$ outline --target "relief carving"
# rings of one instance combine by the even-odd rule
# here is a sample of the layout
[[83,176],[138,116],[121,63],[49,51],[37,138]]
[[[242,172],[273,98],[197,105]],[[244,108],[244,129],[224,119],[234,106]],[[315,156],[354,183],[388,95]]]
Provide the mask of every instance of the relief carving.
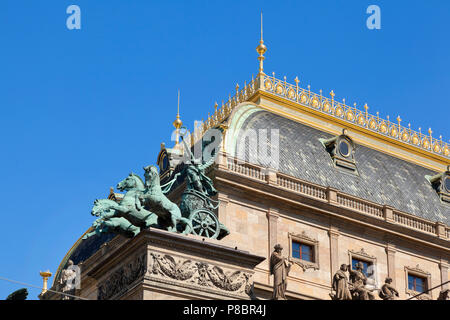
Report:
[[371,260],[376,258],[376,257],[369,254],[363,249],[365,248],[361,248],[360,251],[356,251],[350,250],[349,252],[354,255],[361,256],[367,258]]
[[413,271],[427,275],[430,275],[430,273],[426,271],[422,270],[419,264],[417,264],[416,267],[408,267],[406,268],[412,271]]
[[190,284],[222,290],[230,292],[250,294],[251,288],[251,274],[240,271],[226,271],[219,267],[203,262],[194,262],[188,259],[175,258],[166,254],[151,253],[152,260],[151,274],[189,283]]
[[144,276],[146,269],[146,255],[144,254],[132,261],[116,270],[109,278],[101,283],[98,287],[98,294],[97,296],[98,300],[106,300],[120,293],[125,292],[128,287],[140,277]]

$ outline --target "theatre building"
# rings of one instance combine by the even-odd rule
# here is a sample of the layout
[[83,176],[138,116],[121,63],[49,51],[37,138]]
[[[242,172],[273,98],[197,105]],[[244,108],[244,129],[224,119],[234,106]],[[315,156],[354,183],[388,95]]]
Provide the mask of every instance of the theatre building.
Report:
[[[367,279],[366,286],[380,300],[378,292],[389,276],[401,299],[437,299],[448,292],[450,249],[450,145],[441,138],[436,138],[431,130],[417,131],[403,124],[401,118],[389,119],[371,113],[368,106],[349,106],[332,93],[314,92],[309,86],[304,88],[296,78],[292,82],[265,73],[263,67],[265,48],[262,41],[257,49],[260,63],[258,75],[235,87],[235,94],[221,105],[211,108],[212,114],[188,135],[180,133],[182,125],[179,115],[174,123],[178,140],[161,144],[161,152],[155,157],[162,186],[172,181],[175,175],[183,172],[182,156],[186,148],[205,145],[203,136],[212,129],[218,129],[222,135],[214,163],[203,169],[216,189],[208,210],[188,217],[193,224],[194,231],[188,235],[155,227],[144,229],[133,238],[109,232],[97,234],[85,240],[79,239],[69,251],[54,274],[53,285],[41,295],[41,299],[60,299],[64,296],[52,291],[63,291],[62,278],[70,260],[81,269],[81,283],[72,294],[88,299],[268,299],[272,297],[274,276],[270,272],[270,257],[276,244],[283,246],[282,255],[290,266],[285,294],[287,299],[331,300],[333,295],[332,280],[341,265],[346,264],[353,270],[360,261]],[[190,183],[177,179],[166,196],[183,210],[183,193]],[[120,203],[124,193],[111,191],[108,199]],[[153,160],[142,159],[143,167]],[[112,183],[105,180],[105,190]]]

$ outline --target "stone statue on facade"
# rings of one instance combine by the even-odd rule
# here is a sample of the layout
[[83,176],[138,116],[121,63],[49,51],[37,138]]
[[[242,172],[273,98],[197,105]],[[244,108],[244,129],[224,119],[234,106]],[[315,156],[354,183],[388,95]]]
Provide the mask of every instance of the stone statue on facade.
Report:
[[348,277],[347,277],[346,273],[348,270],[349,266],[345,264],[342,264],[340,268],[333,277],[332,284],[332,289],[336,292],[333,294],[331,293],[330,295],[333,300],[352,300],[352,296],[349,289]]
[[274,246],[274,251],[271,255],[270,260],[270,274],[273,274],[274,278],[273,283],[273,291],[272,300],[286,300],[285,294],[287,287],[287,277],[291,267],[291,263],[287,261],[287,259],[282,256],[282,252],[283,248],[280,244]]
[[371,290],[366,288],[367,281],[367,277],[363,271],[364,267],[362,263],[358,262],[356,266],[356,270],[351,270],[350,265],[348,268],[350,275],[350,291],[352,294],[353,300],[374,300],[375,297]]
[[446,289],[446,290],[441,291],[437,300],[450,300],[450,289]]
[[379,297],[384,300],[396,300],[399,296],[399,294],[395,287],[391,284],[392,282],[392,278],[388,277],[385,280],[385,284],[384,284],[379,292]]
[[[68,294],[75,295],[75,289],[76,289],[74,284],[75,280],[76,275],[77,276],[76,272],[73,268],[74,264],[72,260],[69,260],[67,266],[68,267],[63,270],[62,271],[61,276],[59,280],[59,283],[61,288],[61,292]],[[63,300],[73,300],[73,297],[62,295],[61,298]]]

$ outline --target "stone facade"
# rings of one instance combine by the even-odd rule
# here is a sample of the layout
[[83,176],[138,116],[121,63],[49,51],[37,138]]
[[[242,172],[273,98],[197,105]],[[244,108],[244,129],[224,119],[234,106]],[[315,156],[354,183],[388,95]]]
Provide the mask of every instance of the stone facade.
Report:
[[[253,177],[250,170],[239,170],[230,165],[227,169],[217,169],[215,175],[220,197],[227,199],[227,204],[219,209],[219,219],[230,228],[231,234],[223,240],[223,244],[237,245],[241,249],[268,257],[273,243],[279,243],[285,248],[291,248],[292,239],[304,240],[315,247],[315,263],[308,267],[308,263],[297,263],[290,269],[287,293],[289,299],[330,299],[331,279],[342,263],[351,264],[352,257],[373,263],[375,287],[381,288],[385,278],[390,276],[400,294],[400,299],[407,299],[416,294],[407,289],[407,276],[408,272],[429,277],[429,289],[448,280],[449,239],[443,239],[436,234],[418,232],[411,228],[387,221],[386,217],[378,218],[338,203],[335,191],[324,192],[324,197],[318,192],[308,195]],[[267,260],[257,266],[254,277],[256,295],[261,298],[269,298],[272,284]],[[421,299],[436,299],[442,289],[438,287]],[[315,186],[304,181],[296,181],[310,186],[312,191]],[[292,255],[291,249],[287,254]]]

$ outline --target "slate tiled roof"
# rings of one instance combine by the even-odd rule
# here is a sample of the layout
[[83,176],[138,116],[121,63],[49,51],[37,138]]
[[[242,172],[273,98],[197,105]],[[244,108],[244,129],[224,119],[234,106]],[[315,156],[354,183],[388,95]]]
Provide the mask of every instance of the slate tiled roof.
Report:
[[[257,129],[279,129],[280,161],[278,171],[319,185],[332,187],[345,193],[384,205],[389,205],[399,210],[433,221],[439,221],[450,225],[450,206],[441,202],[438,195],[425,176],[438,173],[415,164],[397,158],[361,145],[356,144],[355,151],[356,163],[359,175],[355,175],[334,167],[330,156],[318,138],[328,139],[334,137],[329,134],[266,111],[261,111],[252,114],[246,119],[242,126],[237,139],[241,138],[246,129]],[[247,142],[246,151],[246,160],[251,159],[247,156],[250,152],[257,155],[256,145]],[[263,165],[268,161],[263,159],[257,159],[256,164]]]

